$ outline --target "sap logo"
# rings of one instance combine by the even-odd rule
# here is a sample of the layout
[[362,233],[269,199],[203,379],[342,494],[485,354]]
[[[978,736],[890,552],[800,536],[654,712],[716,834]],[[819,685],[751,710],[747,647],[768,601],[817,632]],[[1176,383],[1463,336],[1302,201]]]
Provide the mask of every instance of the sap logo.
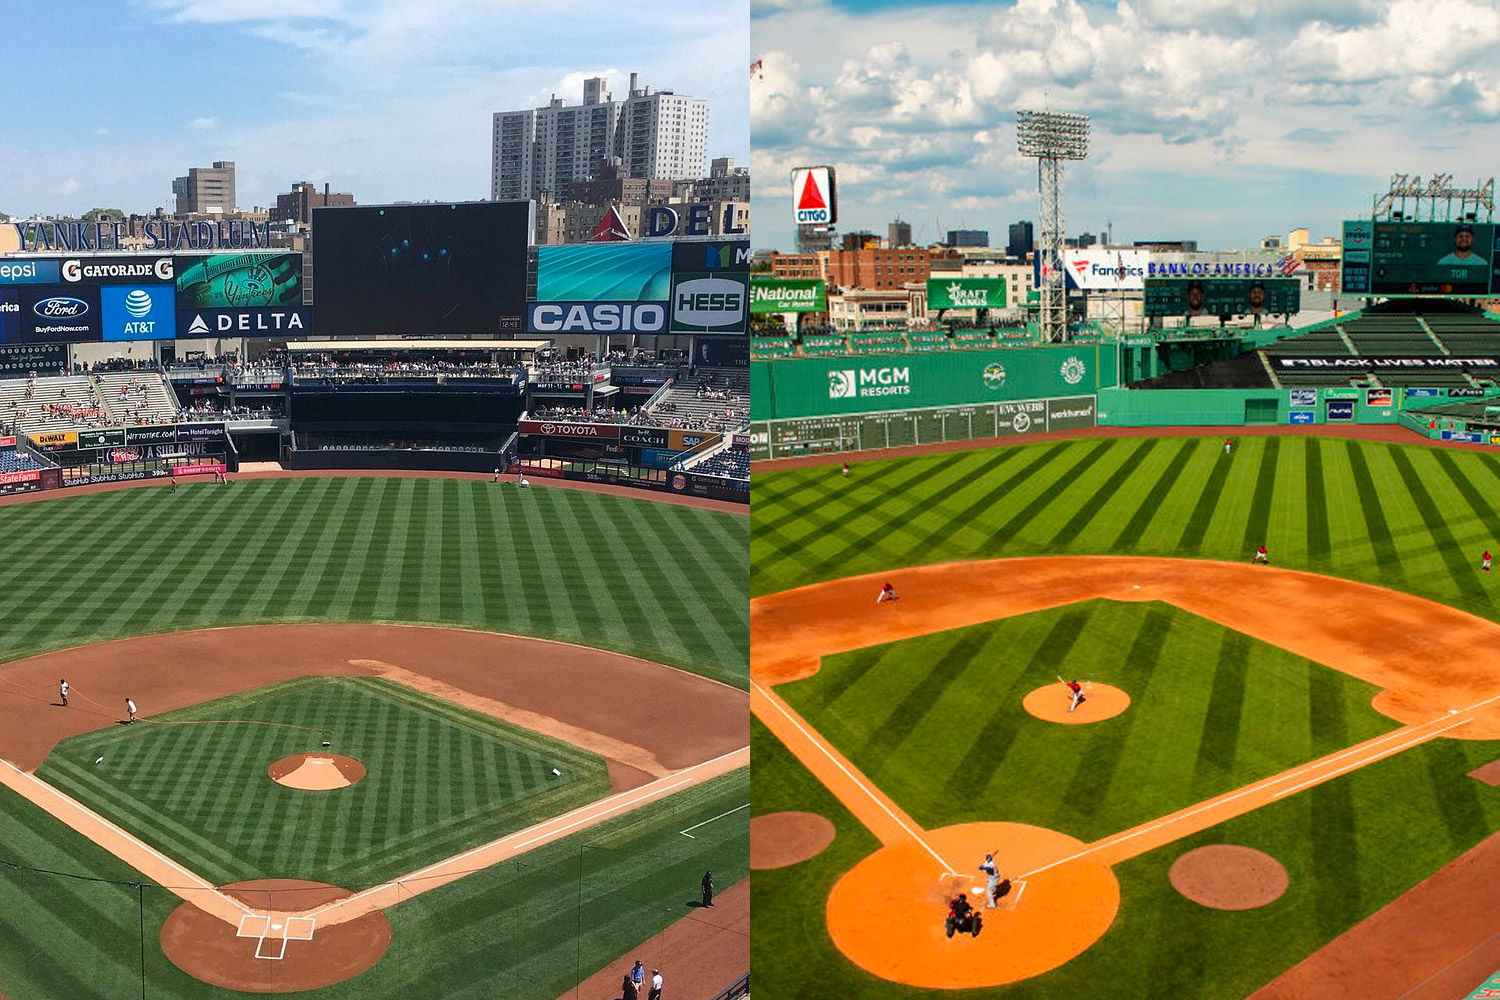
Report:
[[701,278],[681,282],[675,290],[673,297],[673,322],[685,325],[709,327],[732,325],[743,316],[745,304],[745,285],[735,281],[721,278]]
[[529,308],[529,327],[533,332],[562,333],[616,332],[653,333],[665,332],[667,313],[665,304],[649,302],[560,302],[556,303],[532,303]]
[[87,303],[79,299],[68,297],[54,297],[38,301],[32,309],[36,316],[49,319],[72,318],[80,317],[88,313],[89,307]]

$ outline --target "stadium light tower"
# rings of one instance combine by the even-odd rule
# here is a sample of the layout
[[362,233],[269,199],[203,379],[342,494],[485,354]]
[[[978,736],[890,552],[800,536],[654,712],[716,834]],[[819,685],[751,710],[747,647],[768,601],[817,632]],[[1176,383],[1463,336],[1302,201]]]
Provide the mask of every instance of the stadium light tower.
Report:
[[1017,136],[1019,153],[1038,159],[1040,232],[1037,250],[1041,265],[1041,331],[1045,342],[1066,340],[1067,327],[1064,277],[1061,269],[1064,243],[1063,182],[1062,160],[1084,160],[1088,153],[1090,122],[1088,115],[1022,110],[1017,112]]

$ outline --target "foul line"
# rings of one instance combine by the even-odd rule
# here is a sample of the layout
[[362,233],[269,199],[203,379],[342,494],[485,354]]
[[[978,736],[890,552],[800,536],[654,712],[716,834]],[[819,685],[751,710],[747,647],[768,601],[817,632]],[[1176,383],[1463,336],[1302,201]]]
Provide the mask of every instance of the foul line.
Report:
[[760,692],[809,742],[854,783],[884,812],[905,831],[942,866],[945,871],[952,871],[955,867],[943,858],[928,844],[924,838],[875,795],[866,779],[852,771],[833,755],[821,739],[802,725],[799,717],[756,681],[752,679],[752,687]]
[[750,804],[746,803],[710,819],[678,832],[682,835],[695,840],[688,831],[693,830],[738,811],[749,808]]
[[[1211,799],[1186,811],[1175,813],[1156,822],[1103,839],[1071,855],[1035,869],[1019,877],[1030,878],[1051,869],[1169,825],[1187,820],[1207,810],[1220,807],[1243,797],[1326,767],[1351,756],[1358,756],[1355,761],[1318,775],[1271,795],[1273,801],[1312,785],[1330,780],[1356,769],[1430,740],[1449,730],[1473,720],[1462,716],[1500,699],[1499,694],[1459,710],[1451,710],[1448,714],[1414,726],[1401,727],[1339,752],[1251,784],[1233,793]],[[1395,745],[1369,752],[1393,739],[1400,740]],[[1421,731],[1439,722],[1448,723],[1432,731]]]

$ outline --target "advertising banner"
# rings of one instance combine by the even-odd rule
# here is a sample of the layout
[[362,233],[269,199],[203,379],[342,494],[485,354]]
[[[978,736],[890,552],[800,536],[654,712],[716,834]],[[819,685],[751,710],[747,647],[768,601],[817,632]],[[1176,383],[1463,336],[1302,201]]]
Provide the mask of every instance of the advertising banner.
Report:
[[1182,316],[1287,315],[1299,312],[1301,283],[1299,279],[1225,279],[1221,278],[1153,279],[1144,281],[1143,311],[1146,316]]
[[691,473],[673,473],[669,479],[670,490],[675,493],[712,499],[748,503],[750,496],[748,481],[734,480]]
[[55,343],[100,341],[102,332],[99,286],[93,285],[19,285],[19,321],[16,343]]
[[66,258],[58,261],[59,273],[63,283],[76,284],[135,284],[172,282],[174,277],[174,262],[172,258],[156,255],[136,255],[93,258]]
[[1352,295],[1486,295],[1496,286],[1496,227],[1489,223],[1390,221],[1357,220],[1344,222],[1341,293]]
[[314,208],[317,318],[320,336],[353,337],[399,334],[433,336],[520,332],[525,318],[528,245],[532,231],[532,202],[516,201]]
[[178,442],[212,444],[225,442],[228,436],[225,425],[221,423],[191,423],[176,426],[176,438]]
[[77,432],[71,431],[64,432],[57,431],[55,432],[43,432],[27,435],[32,443],[39,447],[58,447],[77,444]]
[[635,301],[609,302],[589,301],[531,302],[527,310],[527,330],[533,333],[666,333],[669,304],[665,302]]
[[668,433],[668,449],[680,452],[696,447],[705,441],[719,438],[718,433],[672,429]]
[[173,466],[171,470],[173,475],[179,475],[184,476],[188,475],[211,474],[227,472],[227,466],[222,463],[197,463]]
[[1353,371],[1376,370],[1446,371],[1479,370],[1490,372],[1500,372],[1500,357],[1480,356],[1387,356],[1371,355],[1349,356],[1307,356],[1267,355],[1276,371]]
[[285,337],[304,336],[312,330],[312,308],[298,305],[286,307],[253,307],[230,309],[202,309],[179,312],[177,320],[178,337],[183,338],[250,337]]
[[1289,389],[1289,405],[1293,408],[1299,408],[1316,407],[1318,398],[1318,391],[1314,388]]
[[1311,410],[1299,410],[1288,413],[1288,422],[1291,424],[1311,424],[1315,423],[1315,411]]
[[1406,399],[1421,398],[1436,398],[1441,396],[1441,390],[1437,388],[1427,388],[1409,387],[1404,389],[1404,395]]
[[667,429],[651,427],[622,426],[619,438],[621,444],[627,446],[660,449],[668,448],[669,437]]
[[751,253],[748,239],[698,241],[678,240],[673,243],[672,266],[674,273],[729,271],[749,275]]
[[231,253],[176,257],[174,261],[178,307],[182,311],[205,309],[228,309],[301,306],[303,299],[303,255],[299,252],[276,253]]
[[750,282],[750,313],[756,314],[798,312],[827,312],[826,285],[824,281],[817,279],[755,279]]
[[519,424],[519,430],[522,435],[534,435],[582,440],[619,441],[621,426],[612,424],[586,423],[576,423],[555,421],[521,420]]
[[0,260],[0,286],[15,284],[54,284],[61,282],[60,263],[54,260],[30,259],[18,260]]
[[0,473],[0,484],[13,484],[39,481],[41,477],[40,470],[33,469],[29,470]]
[[837,222],[836,172],[830,166],[799,167],[792,170],[792,193],[796,225],[830,226]]
[[640,243],[631,242],[537,247],[537,302],[667,302],[671,291],[674,249],[672,242]]
[[1329,399],[1325,401],[1325,416],[1328,421],[1352,421],[1354,418],[1355,400]]
[[1003,308],[1006,304],[1006,280],[1001,278],[949,278],[945,279],[929,278],[927,282],[928,309],[971,308]]
[[1466,386],[1464,387],[1450,387],[1446,389],[1446,393],[1449,398],[1476,398],[1485,396],[1490,390],[1475,386]]
[[139,341],[176,339],[175,288],[172,284],[139,285],[113,284],[100,288],[103,340],[108,341]]
[[748,277],[746,273],[720,272],[689,272],[674,275],[671,302],[672,312],[670,330],[674,333],[726,334],[745,334],[747,321]]
[[13,436],[0,437],[0,449],[14,449],[16,446],[16,438]]
[[1150,257],[1149,250],[1118,250],[1088,249],[1084,250],[1064,250],[1063,268],[1068,287],[1086,290],[1106,290],[1111,291],[1142,290]]
[[1365,402],[1368,407],[1390,407],[1393,403],[1393,391],[1388,388],[1366,388],[1365,393]]
[[124,445],[126,437],[125,430],[121,428],[98,430],[84,430],[77,432],[76,442],[78,449],[95,448],[106,448]]

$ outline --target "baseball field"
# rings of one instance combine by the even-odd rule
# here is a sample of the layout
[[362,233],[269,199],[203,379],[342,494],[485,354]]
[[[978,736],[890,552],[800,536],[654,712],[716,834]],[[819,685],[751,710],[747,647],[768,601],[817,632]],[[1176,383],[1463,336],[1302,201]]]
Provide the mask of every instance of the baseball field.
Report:
[[[1500,790],[1489,764],[1500,757],[1500,684],[1483,651],[1500,637],[1492,581],[1479,556],[1494,546],[1500,459],[1479,451],[1313,435],[1224,437],[1215,435],[1091,437],[854,463],[846,480],[835,461],[758,469],[752,524],[753,891],[758,984],[778,996],[919,997],[978,991],[988,996],[1241,997],[1448,997],[1500,964],[1483,919],[1493,863],[1470,851],[1500,828]],[[978,864],[992,851],[1008,886],[977,937],[945,937],[943,917],[951,894],[988,891]],[[1061,678],[1080,682],[1086,699],[1073,710]],[[1433,875],[1469,851],[1459,877]],[[885,580],[900,599],[876,605]],[[1263,543],[1272,565],[1250,564]]]
[[[0,802],[0,993],[12,999],[81,996],[204,997],[301,990],[328,997],[509,996],[555,1000],[637,956],[660,966],[668,983],[724,986],[747,970],[748,780],[747,518],[708,507],[671,505],[583,490],[490,484],[487,477],[281,477],[97,492],[0,507],[7,551],[0,563]],[[696,906],[705,869],[723,895],[712,910]],[[139,721],[125,725],[125,698],[138,704]]]

